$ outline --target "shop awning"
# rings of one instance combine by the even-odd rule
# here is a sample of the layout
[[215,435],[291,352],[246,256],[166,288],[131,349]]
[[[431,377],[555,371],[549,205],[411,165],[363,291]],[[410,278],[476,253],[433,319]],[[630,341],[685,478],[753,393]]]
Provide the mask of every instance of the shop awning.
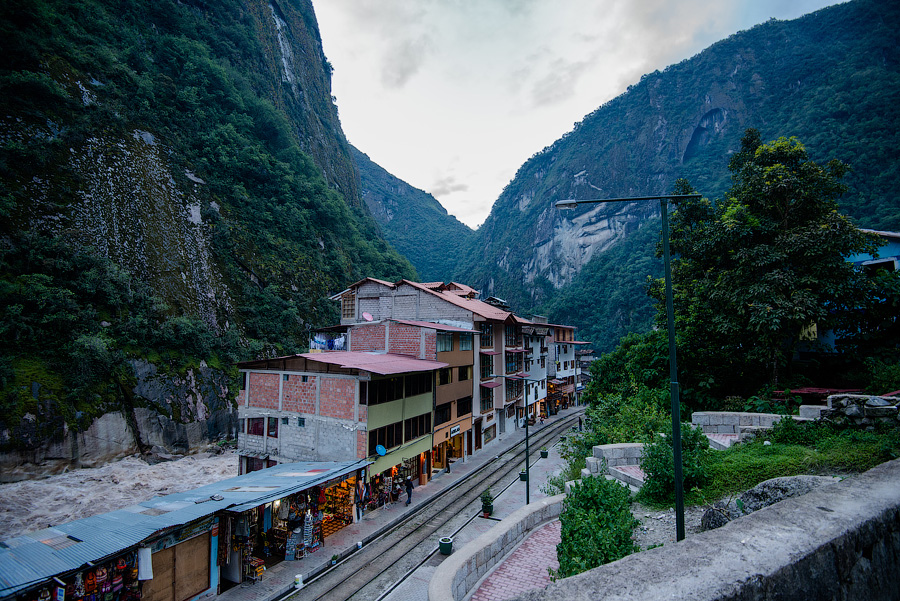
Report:
[[487,388],[495,388],[501,386],[501,382],[492,381],[490,382],[481,383],[480,386]]
[[522,353],[526,352],[525,349],[506,349],[505,352],[508,353],[512,354],[517,353]]
[[480,350],[480,354],[485,355],[490,355],[492,356],[500,354],[500,351],[490,350]]

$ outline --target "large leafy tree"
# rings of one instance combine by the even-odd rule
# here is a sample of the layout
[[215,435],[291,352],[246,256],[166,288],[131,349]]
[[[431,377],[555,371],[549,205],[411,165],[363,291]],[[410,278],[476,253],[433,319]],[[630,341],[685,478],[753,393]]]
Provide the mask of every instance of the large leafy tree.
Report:
[[[678,202],[672,216],[673,279],[676,293],[676,313],[682,381],[694,402],[704,406],[703,392],[719,398],[726,394],[751,394],[766,385],[786,385],[787,368],[804,332],[814,325],[820,330],[845,329],[869,284],[866,274],[845,260],[848,255],[877,250],[878,238],[856,228],[849,218],[839,212],[836,200],[846,189],[840,181],[848,167],[835,159],[823,166],[809,160],[805,147],[795,138],[783,138],[763,144],[757,131],[749,128],[742,139],[741,150],[730,160],[733,184],[726,197],[714,203],[706,199]],[[689,183],[680,179],[675,193],[692,192]]]

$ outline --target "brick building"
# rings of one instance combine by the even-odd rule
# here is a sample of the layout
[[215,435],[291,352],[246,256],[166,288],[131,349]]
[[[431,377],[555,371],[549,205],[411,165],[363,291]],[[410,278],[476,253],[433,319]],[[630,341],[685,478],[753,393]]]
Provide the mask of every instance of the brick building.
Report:
[[368,458],[374,462],[369,471],[370,476],[391,470],[392,475],[412,475],[424,483],[431,471],[432,426],[435,372],[447,367],[448,363],[383,352],[344,351],[306,354],[238,363],[244,379],[239,396],[239,430],[240,474],[282,463],[301,461],[342,461]]

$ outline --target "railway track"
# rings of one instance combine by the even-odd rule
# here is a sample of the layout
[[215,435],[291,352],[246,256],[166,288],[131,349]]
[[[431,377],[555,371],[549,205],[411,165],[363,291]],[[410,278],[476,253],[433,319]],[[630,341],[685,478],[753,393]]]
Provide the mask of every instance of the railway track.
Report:
[[[301,590],[287,594],[277,601],[326,601],[361,600],[371,601],[383,599],[414,571],[430,559],[438,550],[437,541],[440,536],[453,536],[480,514],[480,494],[486,487],[491,487],[496,496],[516,481],[525,459],[525,444],[523,440],[453,485],[440,495],[423,502],[409,513],[409,517],[336,565],[308,582]],[[552,444],[578,421],[581,412],[576,412],[551,425],[547,425],[530,436],[531,455],[535,455],[540,447]]]

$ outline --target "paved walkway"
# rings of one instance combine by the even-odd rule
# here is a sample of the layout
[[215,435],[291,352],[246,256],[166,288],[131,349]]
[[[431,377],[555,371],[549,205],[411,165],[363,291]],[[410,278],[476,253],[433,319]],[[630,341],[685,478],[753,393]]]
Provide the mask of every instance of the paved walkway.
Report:
[[[305,583],[330,567],[331,555],[347,556],[356,550],[357,542],[366,544],[400,521],[408,511],[414,510],[417,504],[434,497],[525,438],[524,428],[519,428],[505,433],[464,461],[460,460],[452,464],[450,473],[442,472],[426,484],[414,487],[412,507],[405,507],[405,493],[400,502],[366,513],[362,519],[326,538],[324,544],[318,552],[296,561],[284,561],[267,569],[261,581],[255,584],[237,585],[217,596],[217,601],[270,601],[292,589],[295,576],[300,575]],[[403,584],[386,597],[384,601],[423,601],[427,599],[427,587],[430,575],[444,557],[436,553],[431,560],[411,574]],[[531,469],[530,501],[548,496],[539,490],[549,476],[559,471],[566,464],[552,448],[549,459],[535,459]],[[494,491],[494,517],[501,519],[525,503],[525,483],[517,480],[504,491]],[[495,520],[479,518],[454,536],[454,550],[498,523]],[[547,420],[545,426],[549,425],[581,408],[570,408]],[[544,427],[539,425],[529,428],[532,434]],[[439,545],[436,536],[435,549]]]
[[559,566],[556,553],[556,546],[561,540],[561,523],[557,520],[540,527],[527,538],[485,578],[471,597],[471,601],[505,601],[530,590],[544,588],[551,582],[548,569],[558,570]]

